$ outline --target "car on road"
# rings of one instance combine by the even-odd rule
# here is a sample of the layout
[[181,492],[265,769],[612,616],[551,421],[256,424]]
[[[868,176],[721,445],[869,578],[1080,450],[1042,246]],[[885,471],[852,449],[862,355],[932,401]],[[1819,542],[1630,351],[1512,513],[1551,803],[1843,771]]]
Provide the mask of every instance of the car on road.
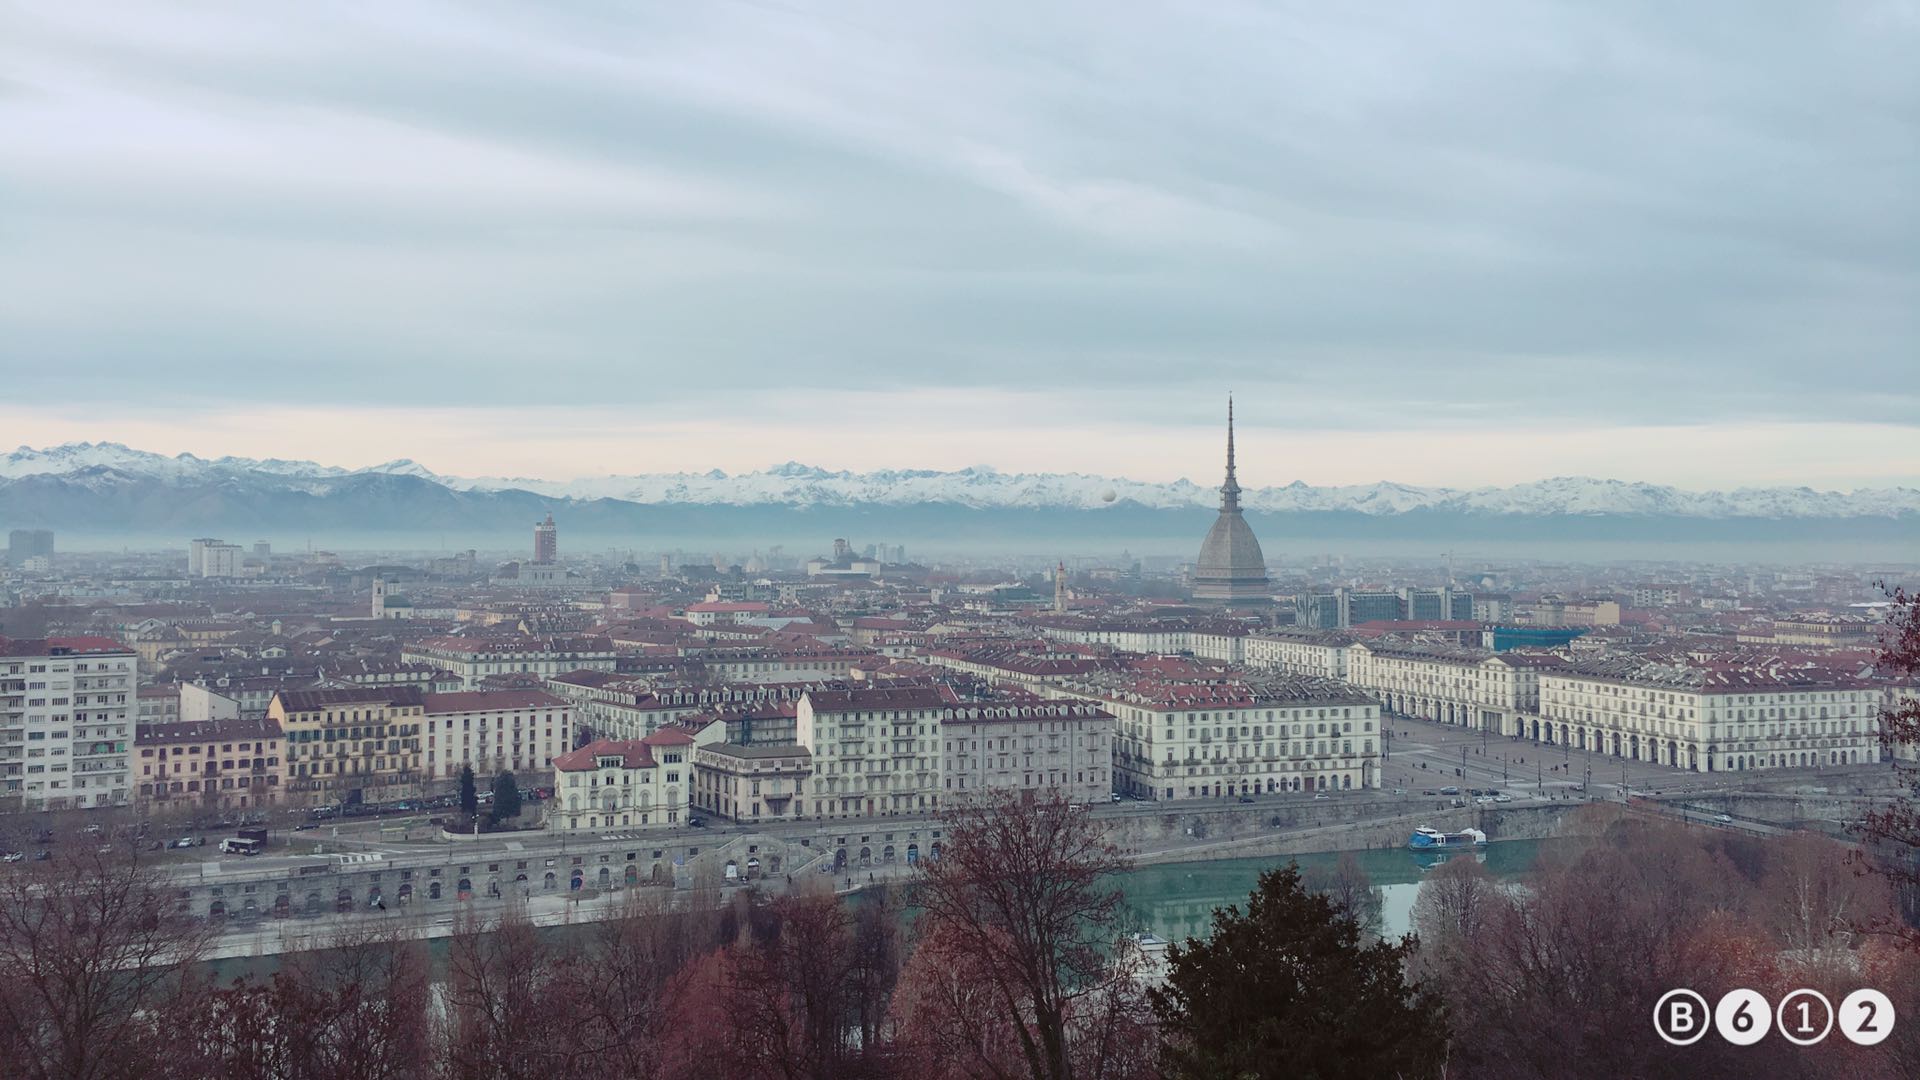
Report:
[[1495,801],[1498,803],[1509,803],[1513,801],[1513,795],[1502,793],[1495,796]]
[[1403,788],[1396,788],[1392,790],[1392,794],[1397,795],[1403,795],[1407,794],[1407,789]]
[[171,842],[170,846],[177,849],[184,849],[199,846],[203,846],[205,842],[204,837],[198,837],[189,836],[176,839]]
[[1240,795],[1237,802],[1244,804],[1251,804],[1256,801],[1252,795]]
[[1440,789],[1440,795],[1455,796],[1460,795],[1460,789],[1455,786],[1447,786]]
[[1325,793],[1316,793],[1314,796],[1314,801],[1329,800],[1329,795]]
[[1111,802],[1116,803],[1123,801],[1123,796],[1117,792],[1111,793]]
[[294,831],[305,831],[317,829],[318,827],[317,823],[311,822],[302,822],[294,826]]
[[1431,789],[1427,789],[1420,792],[1424,796],[1434,796],[1439,793]]
[[706,824],[705,819],[700,817],[690,817],[686,820],[689,827],[704,827]]
[[1724,824],[1730,824],[1734,821],[1730,815],[1723,813],[1715,816],[1714,820],[1719,823]]

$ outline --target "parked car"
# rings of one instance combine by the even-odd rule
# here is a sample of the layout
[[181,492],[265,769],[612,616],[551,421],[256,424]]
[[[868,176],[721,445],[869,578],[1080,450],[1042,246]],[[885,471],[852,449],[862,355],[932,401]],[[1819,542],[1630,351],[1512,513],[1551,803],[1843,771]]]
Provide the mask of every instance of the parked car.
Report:
[[34,861],[47,861],[51,859],[51,855],[50,850],[42,849],[35,852],[32,857]]
[[24,853],[16,851],[8,851],[0,854],[0,861],[8,864],[15,863],[22,861],[25,857]]
[[706,824],[705,819],[697,816],[690,816],[687,820],[687,825],[691,827],[704,827]]
[[1240,795],[1237,801],[1243,804],[1251,804],[1255,802],[1254,796],[1249,795]]
[[318,827],[317,823],[308,821],[296,824],[293,831],[304,831],[313,830]]
[[1123,796],[1117,792],[1111,793],[1111,802],[1116,803],[1123,801]]
[[1501,793],[1495,797],[1495,801],[1499,803],[1509,803],[1514,801],[1513,796],[1505,793]]
[[1407,789],[1401,788],[1396,788],[1392,790],[1392,794],[1397,795],[1403,795],[1407,794]]
[[1447,786],[1440,789],[1440,794],[1448,796],[1456,796],[1460,794],[1460,789],[1456,786]]
[[1422,796],[1434,796],[1438,794],[1435,790],[1428,789],[1422,791]]

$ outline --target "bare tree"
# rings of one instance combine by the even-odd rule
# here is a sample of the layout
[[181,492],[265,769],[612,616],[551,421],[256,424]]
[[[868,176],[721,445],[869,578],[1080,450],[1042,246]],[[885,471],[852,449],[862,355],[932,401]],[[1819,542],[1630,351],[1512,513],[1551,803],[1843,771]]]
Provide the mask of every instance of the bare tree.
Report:
[[672,911],[667,894],[650,890],[630,890],[617,917],[595,924],[585,946],[565,969],[567,992],[560,996],[572,1004],[571,1029],[584,1057],[593,1062],[598,1075],[645,1077],[656,1076],[662,1067],[662,1032],[672,1004],[685,980],[684,968],[700,955],[705,931],[691,913]]
[[433,1059],[428,1007],[430,990],[427,950],[424,943],[384,924],[351,924],[339,930],[326,949],[286,955],[282,972],[275,977],[281,1023],[275,1029],[288,1044],[287,1056],[296,1075],[322,1080],[407,1080],[429,1074]]
[[556,953],[525,918],[511,914],[492,921],[464,914],[450,939],[447,956],[445,1061],[447,1074],[457,1080],[543,1080],[573,1074],[577,1049],[568,1026],[555,1021],[572,1013]]
[[734,1075],[785,1080],[828,1080],[862,1073],[862,1048],[857,1041],[857,994],[854,918],[836,898],[786,898],[776,903],[777,929],[764,939],[749,934],[728,953],[725,984],[731,1020],[727,1057]]
[[1415,966],[1425,978],[1460,961],[1481,934],[1488,932],[1500,900],[1500,886],[1477,858],[1464,854],[1447,860],[1425,877],[1412,910],[1412,922],[1420,947],[1415,957]]
[[160,869],[141,860],[135,851],[116,848],[106,851],[69,845],[55,859],[0,868],[0,1059],[10,1077],[88,1080],[139,1075],[151,1037],[147,1022],[181,987],[183,974],[204,955],[213,928],[189,915],[176,898],[177,889]]
[[1032,1080],[1068,1080],[1075,1075],[1073,1027],[1079,1002],[1106,987],[1107,953],[1120,935],[1121,896],[1110,877],[1128,864],[1081,808],[1056,795],[1033,799],[1000,793],[952,811],[939,856],[922,862],[919,883],[923,935],[938,940],[954,963],[965,957],[991,1002],[993,1015],[1009,1028]]
[[[1857,830],[1868,856],[1864,864],[1888,878],[1898,896],[1905,923],[1891,928],[1911,947],[1920,948],[1920,795],[1920,767],[1915,750],[1920,748],[1920,691],[1911,690],[1897,694],[1879,716],[1880,740],[1902,778],[1901,793],[1883,808],[1866,814]],[[1889,618],[1890,632],[1877,667],[1886,677],[1911,685],[1920,682],[1920,595],[1894,590]]]
[[1813,833],[1793,833],[1770,845],[1756,901],[1756,918],[1801,965],[1830,969],[1842,964],[1861,938],[1860,928],[1889,926],[1893,916],[1891,893],[1884,878],[1856,874],[1854,853],[1845,846]]
[[1310,891],[1327,896],[1336,910],[1354,919],[1366,933],[1378,934],[1382,928],[1383,900],[1355,853],[1343,851],[1332,867],[1318,864],[1302,872],[1303,885]]

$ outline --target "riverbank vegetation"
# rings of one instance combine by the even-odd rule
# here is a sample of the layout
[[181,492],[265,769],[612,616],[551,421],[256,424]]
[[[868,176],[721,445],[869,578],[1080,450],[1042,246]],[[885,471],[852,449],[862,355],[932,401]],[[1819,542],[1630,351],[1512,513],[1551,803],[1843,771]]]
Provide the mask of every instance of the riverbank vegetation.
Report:
[[[1618,807],[1588,808],[1527,878],[1497,882],[1469,855],[1434,868],[1413,911],[1414,935],[1380,940],[1378,895],[1355,860],[1310,876],[1284,865],[1267,872],[1248,901],[1215,912],[1211,933],[1156,953],[1137,937],[1115,879],[1127,863],[1073,805],[1043,800],[986,803],[958,815],[911,887],[850,902],[811,880],[776,898],[708,882],[690,891],[634,889],[619,916],[556,937],[514,915],[462,918],[436,971],[424,943],[377,930],[342,936],[327,949],[288,956],[272,976],[215,984],[197,964],[212,927],[185,914],[163,876],[136,855],[99,854],[5,867],[0,888],[0,1055],[10,1078],[560,1080],[571,1078],[802,1080],[1123,1080],[1267,1077],[1828,1077],[1864,1080],[1920,1075],[1920,982],[1892,882],[1861,870],[1855,850],[1811,833],[1769,839],[1676,824]],[[1710,1038],[1678,1049],[1654,1036],[1651,1004],[1668,989],[1687,986],[1709,999],[1740,986],[1779,1000],[1789,989],[1817,988],[1835,1002],[1862,985],[1888,993],[1900,1017],[1887,1043],[1863,1049],[1834,1036],[1812,1051],[1772,1038],[1743,1049]]]

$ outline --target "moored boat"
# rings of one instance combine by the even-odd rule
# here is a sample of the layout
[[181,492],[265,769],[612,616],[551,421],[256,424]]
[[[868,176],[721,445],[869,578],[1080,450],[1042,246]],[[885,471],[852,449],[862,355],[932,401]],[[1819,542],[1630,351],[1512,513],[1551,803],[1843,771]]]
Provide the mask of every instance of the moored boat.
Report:
[[1422,826],[1412,833],[1407,845],[1411,850],[1426,851],[1468,849],[1484,845],[1488,842],[1486,834],[1480,830],[1471,828],[1455,833],[1449,833]]

